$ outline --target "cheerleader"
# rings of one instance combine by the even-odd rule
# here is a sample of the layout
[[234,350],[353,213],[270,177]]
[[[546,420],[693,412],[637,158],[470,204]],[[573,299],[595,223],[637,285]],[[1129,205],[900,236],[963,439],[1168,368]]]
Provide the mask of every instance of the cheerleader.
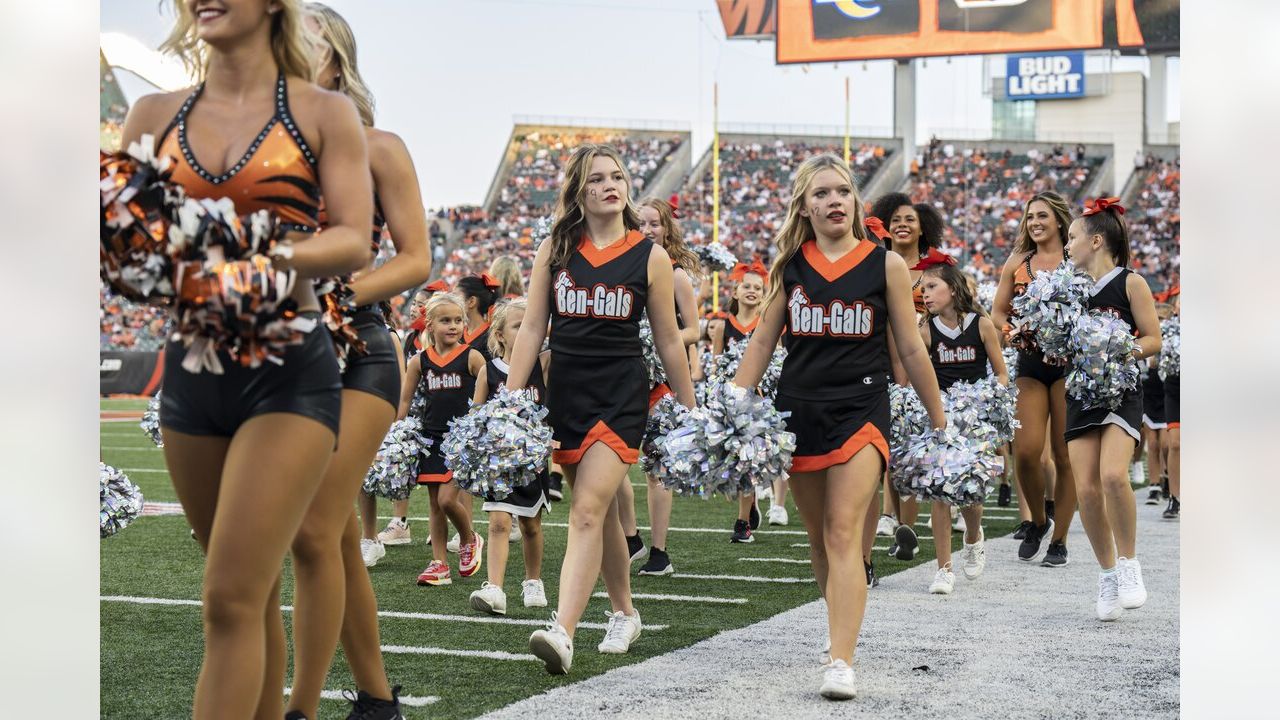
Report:
[[489,268],[489,274],[498,282],[498,293],[500,298],[505,299],[523,298],[525,294],[525,285],[522,276],[518,259],[513,256],[505,255],[494,259]]
[[488,340],[490,325],[490,317],[494,304],[500,299],[499,290],[501,284],[493,277],[486,273],[479,276],[469,276],[461,278],[457,283],[455,290],[463,297],[466,304],[466,328],[463,341],[482,354],[486,362],[491,359]]
[[[369,223],[373,211],[368,152],[358,113],[350,99],[312,84],[313,68],[303,30],[303,10],[299,0],[248,0],[196,10],[195,3],[174,1],[176,23],[162,48],[180,59],[202,82],[192,91],[147,95],[132,106],[122,134],[123,146],[157,137],[156,156],[171,159],[172,177],[193,199],[232,199],[239,215],[265,209],[274,212],[287,235],[271,254],[275,269],[296,271],[299,279],[291,295],[302,317],[317,320],[317,326],[283,353],[283,363],[246,367],[222,349],[216,353],[224,372],[189,372],[182,364],[188,348],[172,339],[165,350],[165,386],[160,411],[166,465],[184,513],[207,556],[203,576],[204,657],[193,700],[192,717],[282,717],[284,657],[271,650],[285,647],[280,629],[267,622],[269,608],[278,604],[278,582],[284,556],[322,482],[337,440],[342,404],[342,382],[331,338],[319,320],[320,305],[310,279],[354,272],[370,260]],[[327,198],[329,224],[317,234],[320,196]]]
[[[1159,356],[1147,357],[1143,366],[1144,374],[1142,385],[1143,398],[1142,437],[1138,452],[1145,446],[1146,454],[1146,470],[1148,490],[1147,505],[1159,505],[1162,498],[1162,480],[1165,476],[1167,445],[1167,422],[1165,417],[1164,384],[1158,373]],[[1162,322],[1171,317],[1172,309],[1168,304],[1156,302],[1157,318]]]
[[[1164,380],[1164,397],[1167,447],[1166,454],[1166,470],[1169,480],[1169,504],[1162,516],[1166,519],[1177,519],[1180,514],[1180,374],[1167,376]],[[1180,293],[1175,297],[1173,315],[1180,315]]]
[[648,312],[658,354],[679,401],[689,408],[694,403],[685,350],[676,321],[671,262],[667,252],[639,233],[639,214],[628,198],[630,178],[617,151],[606,145],[586,144],[574,150],[565,168],[551,235],[538,249],[531,276],[528,308],[515,344],[507,385],[512,390],[526,386],[551,322],[551,356],[547,378],[549,421],[560,446],[552,454],[573,486],[566,553],[560,575],[558,607],[546,629],[532,633],[529,645],[551,674],[567,673],[572,666],[574,632],[602,569],[612,608],[601,653],[624,653],[641,632],[640,615],[631,604],[629,563],[615,498],[620,482],[626,482],[628,466],[637,461],[648,412],[649,384],[639,337],[641,312]]
[[466,413],[474,395],[475,377],[487,362],[478,350],[463,342],[465,301],[455,293],[441,293],[433,296],[426,307],[428,347],[409,361],[401,396],[398,419],[406,418],[416,391],[427,399],[422,416],[423,436],[432,441],[429,452],[419,467],[418,484],[427,486],[430,496],[430,528],[432,561],[418,577],[417,584],[438,586],[452,584],[446,551],[447,520],[453,523],[460,536],[459,573],[463,578],[472,576],[482,564],[483,538],[473,531],[469,513],[458,497],[460,489],[450,482],[453,473],[445,467],[440,447],[450,420]]
[[[1080,400],[1068,398],[1066,439],[1077,484],[1081,520],[1101,570],[1096,610],[1100,621],[1116,620],[1124,610],[1140,608],[1147,596],[1136,551],[1136,500],[1129,482],[1128,462],[1140,437],[1142,394],[1140,387],[1125,394],[1118,407],[1086,409]],[[1123,320],[1136,336],[1134,355],[1138,360],[1158,355],[1161,345],[1159,322],[1150,288],[1142,277],[1128,269],[1130,250],[1127,228],[1121,217],[1124,209],[1115,198],[1102,198],[1070,224],[1068,250],[1075,263],[1096,281],[1087,300],[1088,309],[1106,312]]]
[[[1025,499],[1031,519],[1020,527],[1019,559],[1026,562],[1041,562],[1044,567],[1062,567],[1068,563],[1066,537],[1076,504],[1075,485],[1065,439],[1066,421],[1065,371],[1063,366],[1047,363],[1037,348],[1019,348],[1017,367],[1017,416],[1020,426],[1015,432],[1014,443],[1015,474],[1020,496]],[[1071,218],[1067,202],[1055,192],[1045,191],[1035,195],[1027,202],[1013,251],[1004,266],[993,303],[993,321],[1003,332],[1007,344],[1013,297],[1023,293],[1037,273],[1052,271],[1065,259],[1064,243]],[[1043,455],[1047,428],[1056,478],[1053,502],[1039,503],[1045,492]],[[1046,550],[1044,544],[1046,538],[1051,539]]]
[[848,699],[857,695],[852,660],[865,608],[867,588],[863,575],[863,529],[888,458],[890,357],[888,336],[891,328],[900,360],[937,429],[946,425],[936,378],[917,328],[906,262],[868,239],[863,224],[863,208],[846,163],[831,154],[820,154],[802,162],[793,180],[787,218],[776,240],[777,253],[770,275],[764,313],[750,340],[734,382],[744,388],[757,386],[781,335],[787,351],[775,403],[780,411],[788,412],[787,429],[796,434],[796,448],[790,473],[791,491],[807,530],[814,573],[827,604],[831,654],[819,694],[830,699]]
[[402,356],[379,303],[424,282],[431,271],[425,217],[413,163],[399,136],[373,128],[373,99],[357,69],[355,39],[345,19],[325,5],[310,2],[306,8],[322,87],[344,93],[354,101],[364,126],[375,189],[372,244],[375,255],[385,221],[390,229],[397,254],[375,270],[368,266],[349,283],[357,307],[350,316],[365,350],[350,350],[343,373],[342,411],[338,444],[322,483],[292,544],[296,590],[294,629],[294,671],[288,709],[309,718],[317,717],[320,696],[341,633],[345,652],[358,688],[356,708],[397,712],[397,699],[387,680],[380,650],[376,602],[362,552],[371,554],[382,547],[361,542],[352,502],[397,412],[401,383]]
[[[996,328],[976,300],[964,274],[953,265],[939,263],[929,265],[923,272],[921,286],[927,318],[919,333],[929,353],[941,392],[945,392],[957,382],[975,382],[988,377],[988,362],[999,384],[1007,387],[1008,377]],[[935,594],[950,594],[954,586],[950,532],[944,530],[950,526],[950,505],[934,500],[932,507],[933,536],[938,570],[928,592]],[[964,520],[961,560],[963,573],[968,580],[978,579],[985,567],[985,537],[981,525],[983,506],[977,503],[962,508],[960,512]]]
[[[541,515],[550,503],[545,493],[549,474],[544,470],[535,482],[516,489],[502,500],[486,497],[483,507],[489,518],[488,563],[488,579],[481,588],[470,595],[470,607],[479,611],[497,615],[506,615],[506,596],[503,587],[509,551],[513,516],[518,518],[523,544],[525,574],[522,589],[524,607],[547,607],[544,585],[540,578],[543,555],[543,542],[541,530]],[[492,398],[506,382],[514,344],[527,307],[526,300],[517,299],[499,304],[493,315],[489,344],[493,358],[487,362],[476,379],[474,404],[479,405]],[[550,353],[543,352],[535,363],[528,385],[538,402],[544,402],[546,394],[544,370]]]

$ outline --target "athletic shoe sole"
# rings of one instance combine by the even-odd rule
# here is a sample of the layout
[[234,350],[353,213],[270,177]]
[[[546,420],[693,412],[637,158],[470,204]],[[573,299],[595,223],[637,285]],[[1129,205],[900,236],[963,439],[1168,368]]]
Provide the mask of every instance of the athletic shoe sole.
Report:
[[560,655],[556,647],[543,635],[544,631],[534,632],[529,641],[529,646],[532,653],[544,662],[547,672],[555,675],[568,674],[572,661],[571,655],[567,663]]
[[641,569],[638,573],[638,575],[654,576],[663,576],[670,575],[674,573],[673,565],[669,564],[660,570],[649,570]]
[[1055,568],[1068,566],[1070,562],[1069,557],[1061,562],[1059,563],[1054,563],[1050,562],[1047,557],[1041,561],[1041,566],[1044,567]]
[[472,609],[492,615],[506,615],[506,609],[497,609],[482,597],[474,595],[470,597],[470,605]]
[[848,700],[856,698],[856,689],[837,685],[829,685],[824,684],[820,690],[820,695],[825,698],[831,700]]
[[731,543],[741,544],[745,544],[754,542],[754,536],[747,536],[745,539],[731,538]]
[[547,494],[550,499],[554,501],[562,501],[563,495],[561,491],[553,490],[548,490]]
[[914,532],[909,528],[904,525],[898,527],[895,531],[894,537],[898,547],[894,556],[899,560],[908,561],[913,560],[918,549],[918,539]]
[[547,607],[547,603],[544,597],[540,602],[535,600],[535,601],[524,600],[523,603],[524,607],[529,608],[543,608]]
[[1123,609],[1118,609],[1111,615],[1106,617],[1098,616],[1098,619],[1103,622],[1112,622],[1119,619],[1123,613]]
[[1047,553],[1049,542],[1046,542],[1046,538],[1051,538],[1054,527],[1054,522],[1050,519],[1048,523],[1049,527],[1045,531],[1041,538],[1040,545],[1033,556],[1024,559],[1019,556],[1019,560],[1029,563],[1040,563],[1044,558]]
[[428,580],[418,579],[417,584],[420,586],[445,586],[453,584],[451,578],[447,578],[440,580]]
[[630,562],[633,563],[640,560],[645,560],[649,557],[650,551],[650,547],[645,546],[630,557]]
[[394,539],[381,541],[384,546],[396,546],[409,545],[413,542],[411,538],[398,538]]

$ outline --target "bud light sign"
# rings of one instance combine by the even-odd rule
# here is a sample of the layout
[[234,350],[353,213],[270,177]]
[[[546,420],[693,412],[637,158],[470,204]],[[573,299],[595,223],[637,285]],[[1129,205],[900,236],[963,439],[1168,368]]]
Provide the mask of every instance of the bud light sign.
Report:
[[1083,97],[1085,85],[1083,52],[1063,53],[1007,56],[1007,96],[1008,100],[1031,99],[1053,99]]

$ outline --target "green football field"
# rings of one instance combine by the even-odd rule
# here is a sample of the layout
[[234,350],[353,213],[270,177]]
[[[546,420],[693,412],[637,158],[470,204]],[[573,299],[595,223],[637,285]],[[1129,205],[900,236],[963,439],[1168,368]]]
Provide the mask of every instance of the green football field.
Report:
[[[508,595],[508,615],[492,620],[469,609],[468,597],[485,579],[484,568],[471,578],[458,578],[453,554],[454,584],[448,587],[417,587],[416,576],[428,562],[426,493],[415,493],[411,502],[413,545],[388,548],[387,555],[370,573],[379,600],[381,636],[388,675],[416,705],[405,707],[406,718],[468,718],[547,690],[695,643],[718,632],[747,625],[819,598],[807,561],[807,543],[796,507],[788,501],[791,524],[784,527],[761,526],[754,543],[734,545],[728,541],[737,506],[724,499],[676,499],[668,548],[678,575],[658,578],[633,576],[632,589],[646,627],[628,655],[602,655],[594,650],[604,631],[584,628],[578,633],[572,674],[552,678],[527,649],[528,634],[546,622],[556,601],[559,566],[564,552],[569,497],[564,498],[544,519],[545,561],[542,573],[550,607],[526,610],[519,599],[524,566],[519,550],[513,547],[504,585]],[[201,661],[201,555],[182,516],[143,516],[118,535],[101,541],[101,705],[103,718],[189,718],[191,696]],[[176,502],[160,452],[132,420],[101,424],[101,460],[123,470],[141,487],[148,502]],[[876,538],[875,565],[881,577],[933,559],[931,532],[920,524],[921,552],[909,564],[887,557],[888,538]],[[989,539],[1008,533],[1017,525],[1017,508],[995,508],[993,498],[984,525]],[[334,692],[355,686],[339,649],[325,688]],[[639,525],[647,526],[644,478],[632,469]],[[582,621],[603,624],[609,603],[602,597],[592,599]],[[344,718],[350,705],[328,699],[321,704],[321,718]],[[141,410],[144,400],[102,400],[102,410]],[[286,560],[282,604],[292,605],[293,580]],[[952,550],[960,550],[960,534],[952,533]],[[391,506],[384,502],[378,509],[386,516]],[[816,654],[823,638],[813,638]]]

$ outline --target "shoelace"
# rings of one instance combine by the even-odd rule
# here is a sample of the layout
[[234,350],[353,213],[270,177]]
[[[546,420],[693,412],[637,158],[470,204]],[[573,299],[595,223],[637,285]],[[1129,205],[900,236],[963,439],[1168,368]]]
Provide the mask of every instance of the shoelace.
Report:
[[1123,568],[1117,571],[1117,577],[1114,577],[1110,583],[1105,576],[1100,580],[1100,599],[1107,601],[1118,601],[1118,573],[1123,572]]
[[622,611],[614,612],[604,611],[609,618],[608,626],[606,631],[605,642],[607,643],[614,640],[623,641],[627,633],[627,616]]
[[1122,564],[1119,564],[1117,578],[1117,585],[1125,587],[1133,587],[1137,585],[1137,571],[1132,562],[1126,562]]

